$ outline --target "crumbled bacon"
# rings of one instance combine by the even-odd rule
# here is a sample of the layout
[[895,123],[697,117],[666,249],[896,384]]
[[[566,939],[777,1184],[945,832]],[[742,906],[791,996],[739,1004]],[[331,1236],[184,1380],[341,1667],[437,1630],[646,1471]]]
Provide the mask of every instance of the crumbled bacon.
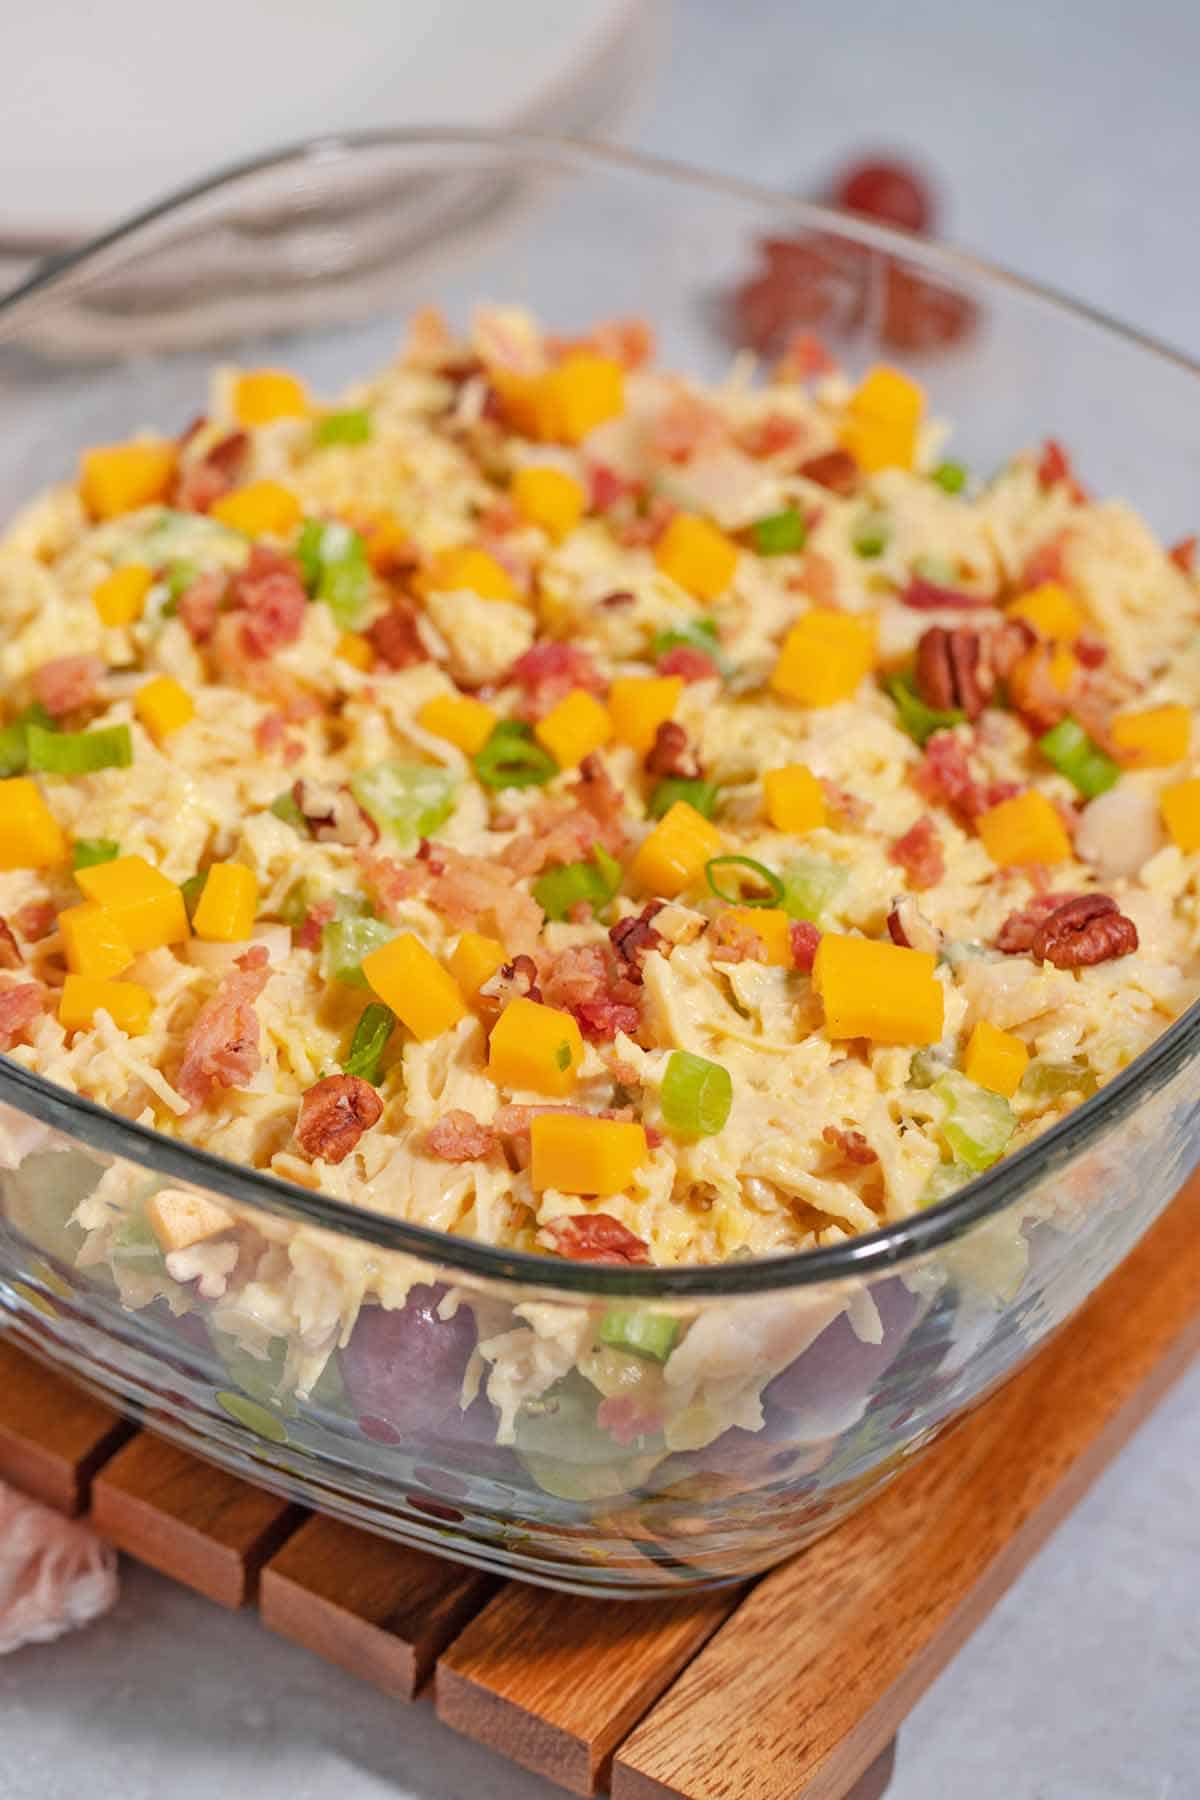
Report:
[[869,809],[866,803],[858,796],[843,788],[831,779],[822,777],[820,784],[827,808],[841,825],[852,827],[862,824],[866,819]]
[[0,916],[0,969],[14,970],[23,966],[24,958],[18,942],[6,919]]
[[254,1004],[271,975],[267,948],[257,944],[242,955],[221,982],[213,997],[202,1007],[188,1035],[175,1085],[194,1111],[199,1110],[216,1087],[243,1087],[260,1068],[260,1024]]
[[914,777],[915,785],[930,798],[945,805],[962,820],[971,822],[986,808],[987,802],[982,789],[971,773],[965,748],[954,732],[942,731],[933,734],[927,742],[922,760]]
[[641,982],[641,958],[658,947],[662,941],[651,921],[663,908],[664,902],[656,900],[648,903],[640,913],[622,919],[609,928],[609,940],[616,954],[623,964],[625,976],[632,981]]
[[691,645],[677,644],[666,650],[657,660],[656,667],[658,673],[665,676],[674,675],[680,676],[687,683],[719,677],[720,671],[714,659],[702,650]]
[[625,548],[650,548],[656,545],[679,509],[665,494],[655,493],[642,502],[635,513],[613,524],[613,531],[619,544]]
[[607,684],[587,650],[576,644],[556,640],[537,642],[513,664],[507,678],[523,688],[524,700],[520,710],[523,717],[532,721],[540,719],[573,690],[582,689],[594,695],[604,694]]
[[674,720],[666,720],[658,726],[653,744],[644,757],[643,766],[647,774],[662,778],[695,779],[702,775],[702,766],[684,727]]
[[1045,582],[1061,580],[1064,575],[1064,562],[1070,536],[1069,530],[1064,529],[1042,543],[1032,551],[1022,567],[1019,585],[1022,590],[1033,588]]
[[918,889],[930,888],[942,880],[946,871],[942,845],[932,818],[924,814],[910,829],[892,843],[889,853],[891,859],[904,869],[912,886]]
[[974,594],[933,582],[914,574],[897,597],[901,603],[913,610],[955,609],[966,610],[991,608],[996,603],[992,596]]
[[1083,896],[1073,892],[1046,892],[1033,897],[1021,908],[1009,914],[1002,924],[994,941],[995,947],[1003,953],[1012,955],[1029,953],[1040,927],[1058,908]]
[[825,1143],[838,1151],[844,1161],[856,1166],[865,1167],[878,1162],[878,1156],[862,1132],[855,1129],[845,1129],[832,1125],[823,1127],[822,1136]]
[[104,663],[93,655],[67,655],[50,660],[32,671],[31,682],[34,697],[54,719],[58,719],[89,705],[95,698],[98,685],[104,674]]
[[214,502],[229,492],[243,476],[251,441],[246,431],[236,430],[214,443],[204,455],[181,467],[177,476],[172,501],[175,508],[206,514]]
[[291,556],[257,543],[252,546],[247,565],[233,580],[233,599],[240,610],[241,642],[251,657],[266,658],[295,641],[301,633],[308,602],[299,566]]
[[1032,733],[1039,736],[1059,722],[1069,710],[1075,684],[1073,679],[1065,692],[1060,686],[1056,674],[1053,647],[1045,643],[1038,643],[1009,670],[1007,677],[1008,698]]
[[210,571],[195,578],[180,594],[177,604],[177,614],[195,644],[206,643],[212,635],[230,580],[224,571]]
[[48,936],[55,926],[58,914],[52,901],[46,900],[32,900],[21,905],[12,916],[12,922],[27,941],[39,941]]
[[1076,477],[1069,454],[1057,440],[1049,438],[1044,441],[1037,466],[1037,480],[1043,489],[1048,490],[1061,483],[1067,484],[1072,499],[1079,503],[1086,503],[1088,495]]
[[302,922],[295,930],[293,942],[296,948],[315,951],[321,947],[324,926],[332,920],[336,913],[336,902],[331,899],[317,902],[308,909]]
[[590,466],[588,473],[589,511],[604,513],[609,511],[621,501],[637,494],[641,485],[638,479],[624,476],[606,464],[597,463]]
[[271,711],[261,717],[254,727],[254,737],[256,746],[260,751],[267,753],[280,747],[286,730],[287,722],[283,712]]
[[749,921],[744,919],[733,909],[726,909],[718,912],[710,923],[709,932],[716,945],[713,954],[715,960],[724,963],[756,962],[765,964],[768,960],[768,949],[764,940]]
[[379,1094],[371,1084],[359,1076],[342,1074],[321,1079],[303,1094],[294,1135],[301,1148],[311,1159],[339,1165],[355,1149],[365,1131],[374,1125],[382,1115],[383,1107]]
[[601,598],[597,603],[602,608],[606,610],[618,610],[634,605],[636,601],[636,596],[632,591],[622,589],[612,591]]
[[825,610],[838,610],[838,579],[836,567],[831,560],[821,552],[810,549],[805,553],[798,570],[787,582],[788,588],[803,594],[815,608]]
[[1093,639],[1081,637],[1074,643],[1074,654],[1082,667],[1092,670],[1102,667],[1107,660],[1108,650],[1105,644]]
[[794,456],[801,451],[812,435],[811,428],[804,422],[779,413],[771,412],[748,426],[740,434],[740,445],[749,456],[759,459],[777,457],[786,452]]
[[797,969],[807,972],[811,972],[822,934],[816,925],[806,921],[791,921],[789,932],[793,963]]
[[46,992],[39,983],[23,983],[0,990],[0,1051],[7,1051],[23,1036],[43,1010]]
[[581,763],[577,779],[567,793],[546,797],[532,808],[525,821],[527,828],[502,849],[498,861],[514,877],[537,875],[545,867],[589,859],[598,843],[614,856],[623,849],[626,837],[625,802],[599,757],[591,754]]
[[585,1037],[594,1042],[609,1042],[618,1032],[635,1033],[640,1023],[641,984],[632,980],[608,943],[570,946],[555,956],[543,980],[542,990],[545,1003],[571,1012]]
[[853,455],[845,449],[834,449],[811,458],[800,465],[799,474],[816,484],[841,497],[849,497],[857,491],[860,475],[859,465]]
[[496,1133],[491,1127],[482,1123],[466,1110],[452,1109],[436,1122],[426,1134],[425,1147],[430,1155],[452,1163],[463,1163],[487,1157],[497,1145]]
[[652,423],[650,430],[650,448],[658,459],[680,463],[688,461],[703,451],[719,448],[728,441],[730,429],[726,418],[711,402],[687,389],[680,388],[671,397]]
[[1194,571],[1198,540],[1194,534],[1180,540],[1171,547],[1168,552],[1169,559],[1182,573],[1191,575]]
[[662,1429],[665,1417],[661,1408],[649,1406],[635,1394],[619,1392],[605,1397],[596,1409],[596,1423],[620,1446],[629,1447],[641,1438],[654,1435]]
[[586,351],[619,363],[628,370],[640,368],[653,358],[655,345],[654,329],[644,319],[637,317],[623,317],[601,322],[583,336],[567,338],[550,335],[545,339],[547,351],[560,357],[574,351]]
[[392,670],[402,670],[432,660],[421,635],[418,612],[412,602],[402,597],[396,597],[388,610],[369,626],[365,634],[375,654],[382,663]]
[[534,950],[544,915],[534,899],[515,886],[515,873],[494,860],[467,855],[439,844],[436,864],[416,858],[404,863],[363,850],[357,858],[365,880],[387,914],[395,919],[403,902],[422,894],[453,929],[475,928],[481,921],[494,927],[495,935],[516,952]]
[[780,381],[804,381],[836,371],[838,364],[817,333],[800,329],[791,335],[773,372],[774,378]]
[[555,1253],[569,1260],[601,1264],[644,1265],[650,1262],[648,1245],[619,1221],[603,1213],[560,1216],[544,1227],[541,1234]]

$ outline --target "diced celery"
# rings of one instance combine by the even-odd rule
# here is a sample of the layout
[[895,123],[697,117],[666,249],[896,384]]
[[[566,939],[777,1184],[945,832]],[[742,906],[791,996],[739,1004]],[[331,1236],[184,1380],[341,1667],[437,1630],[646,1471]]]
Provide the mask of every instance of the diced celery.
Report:
[[941,1126],[941,1135],[957,1160],[974,1173],[988,1168],[1003,1154],[1015,1130],[1016,1120],[1008,1101],[955,1072],[950,1072],[934,1083],[931,1092],[944,1103],[946,1109]]
[[846,885],[848,878],[846,869],[824,859],[813,857],[798,857],[785,866],[782,873],[784,891],[780,904],[790,917],[822,925],[826,923],[832,906]]
[[732,1080],[727,1067],[690,1052],[675,1049],[670,1056],[663,1079],[660,1096],[664,1119],[669,1128],[687,1135],[702,1136],[713,1135],[723,1128],[731,1111],[733,1093]]
[[314,442],[319,447],[338,445],[356,445],[368,441],[371,435],[371,420],[369,412],[364,409],[347,409],[326,414],[318,421],[314,429]]
[[660,819],[680,800],[684,801],[705,818],[713,818],[720,795],[718,783],[699,778],[667,777],[658,782],[650,798],[647,812],[651,819]]
[[355,630],[361,623],[370,598],[370,570],[364,542],[359,534],[343,523],[307,519],[303,526],[295,548],[306,584],[313,598],[328,605],[338,625],[344,630]]
[[389,761],[358,772],[351,779],[350,786],[354,796],[381,829],[389,832],[403,843],[411,843],[434,832],[449,816],[453,808],[456,781],[451,774],[436,765],[402,763]]
[[366,987],[367,983],[361,968],[363,958],[396,936],[395,927],[373,917],[360,915],[335,918],[324,925],[322,933],[321,973],[326,980],[336,980],[350,986]]
[[623,870],[621,864],[599,845],[595,845],[592,859],[552,867],[535,881],[532,888],[533,896],[549,920],[560,921],[567,919],[573,906],[581,901],[588,902],[596,916],[610,903],[621,885]]
[[604,1344],[659,1362],[666,1361],[679,1336],[679,1322],[668,1315],[646,1311],[633,1311],[615,1308],[605,1313],[600,1323],[598,1336]]
[[1082,1062],[1035,1059],[1027,1067],[1021,1083],[1020,1092],[1030,1099],[1037,1101],[1055,1100],[1069,1094],[1076,1094],[1086,1097],[1097,1091],[1098,1083],[1095,1073]]
[[297,928],[302,925],[309,909],[308,883],[302,878],[292,884],[284,895],[279,908],[279,915],[282,922],[293,928]]
[[930,1207],[947,1198],[972,1179],[973,1170],[954,1162],[940,1164],[935,1168],[919,1198],[918,1204],[922,1209]]

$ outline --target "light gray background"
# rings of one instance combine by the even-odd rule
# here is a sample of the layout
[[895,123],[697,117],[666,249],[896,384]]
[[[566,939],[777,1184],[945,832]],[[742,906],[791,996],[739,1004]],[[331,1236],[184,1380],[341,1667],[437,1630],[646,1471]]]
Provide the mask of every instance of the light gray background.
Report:
[[[834,8],[766,0],[678,0],[670,35],[626,135],[638,146],[809,192],[842,154],[868,144],[904,147],[944,179],[946,234],[1200,354],[1196,75],[1200,57],[1200,7],[1192,0],[1014,0],[987,8],[972,0],[864,0]],[[1180,1385],[915,1710],[904,1730],[890,1800],[1189,1800],[1200,1795],[1200,1368]],[[440,1728],[426,1707],[403,1708],[266,1634],[252,1616],[229,1616],[144,1571],[129,1568],[117,1613],[80,1637],[0,1661],[0,1797],[4,1800],[242,1800],[548,1800],[554,1791]]]

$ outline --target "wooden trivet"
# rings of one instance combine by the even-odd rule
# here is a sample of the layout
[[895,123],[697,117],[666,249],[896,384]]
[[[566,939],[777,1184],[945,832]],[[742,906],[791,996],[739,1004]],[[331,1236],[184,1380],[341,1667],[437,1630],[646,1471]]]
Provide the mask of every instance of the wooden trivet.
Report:
[[124,1550],[228,1607],[255,1600],[268,1627],[405,1701],[427,1689],[445,1722],[574,1793],[589,1796],[610,1785],[613,1800],[877,1800],[887,1786],[896,1732],[915,1701],[1200,1348],[1200,1178],[1193,1178],[1159,1222],[1077,1316],[1027,1368],[941,1440],[876,1500],[812,1547],[756,1582],[711,1594],[630,1603],[565,1596],[484,1575],[299,1509],[121,1420],[115,1412],[0,1339],[0,1476],[69,1514],[91,1507],[93,1523]]

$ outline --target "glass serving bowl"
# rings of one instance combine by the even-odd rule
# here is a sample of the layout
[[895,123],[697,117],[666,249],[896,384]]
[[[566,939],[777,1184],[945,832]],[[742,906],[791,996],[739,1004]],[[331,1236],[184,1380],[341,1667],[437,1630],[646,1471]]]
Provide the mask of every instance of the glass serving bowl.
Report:
[[[0,1311],[16,1342],[72,1372],[168,1437],[273,1489],[371,1529],[497,1571],[576,1591],[635,1596],[737,1580],[786,1556],[860,1505],[937,1433],[1024,1362],[1108,1274],[1171,1198],[1199,1153],[1195,1072],[1200,1013],[1193,1008],[1112,1084],[1031,1145],[911,1220],[811,1254],[669,1269],[596,1267],[504,1252],[343,1204],[197,1151],[74,1097],[0,1057]],[[953,454],[984,470],[1050,431],[1074,445],[1090,483],[1131,500],[1165,533],[1184,530],[1192,476],[1185,435],[1200,397],[1196,367],[1094,315],[955,254],[759,190],[615,152],[513,135],[448,131],[380,134],[310,143],[222,174],[133,220],[31,282],[0,306],[0,515],[73,469],[79,448],[148,427],[175,431],[197,410],[212,359],[285,362],[326,393],[386,360],[413,310],[434,302],[459,323],[480,298],[527,304],[556,331],[639,312],[656,324],[664,362],[712,379],[730,364],[732,319],[723,297],[758,268],[762,240],[799,239],[804,272],[791,291],[792,324],[813,323],[851,370],[884,354],[913,368],[955,429]],[[296,1272],[298,1301],[264,1317],[258,1355],[212,1326],[213,1301],[169,1278],[150,1231],[128,1227],[111,1264],[79,1267],[80,1225],[132,1181],[145,1198],[164,1185],[218,1199]],[[517,1407],[478,1383],[477,1343],[500,1340],[537,1395]],[[655,1356],[606,1348],[600,1326],[618,1313]],[[311,1392],[297,1371],[338,1341]],[[921,323],[947,315],[971,326],[956,335]]]

